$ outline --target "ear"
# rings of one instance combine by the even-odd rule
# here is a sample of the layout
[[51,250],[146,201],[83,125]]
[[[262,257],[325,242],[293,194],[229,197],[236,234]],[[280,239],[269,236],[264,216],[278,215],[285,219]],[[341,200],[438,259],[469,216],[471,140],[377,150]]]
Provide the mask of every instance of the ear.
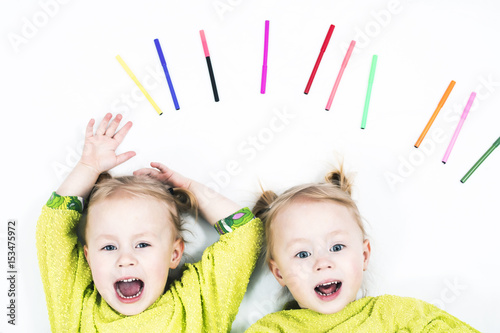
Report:
[[284,279],[281,274],[279,268],[277,264],[274,260],[271,259],[269,262],[269,267],[272,273],[278,282],[282,287],[286,286]]
[[363,243],[363,258],[364,256],[363,265],[363,270],[365,271],[367,268],[369,261],[371,253],[371,248],[370,241],[367,239],[365,239]]
[[181,260],[185,245],[183,239],[179,238],[174,242],[173,246],[172,257],[171,256],[170,266],[168,266],[172,269],[175,269],[179,264]]
[[87,245],[85,245],[83,246],[84,254],[84,255],[89,266],[90,266],[90,263],[88,253],[88,249]]

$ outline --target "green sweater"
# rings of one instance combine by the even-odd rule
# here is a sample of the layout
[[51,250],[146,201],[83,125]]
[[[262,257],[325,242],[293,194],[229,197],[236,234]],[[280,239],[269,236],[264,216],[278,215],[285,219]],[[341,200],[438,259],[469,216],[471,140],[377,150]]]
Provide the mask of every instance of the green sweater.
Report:
[[55,193],[44,207],[38,221],[36,234],[39,265],[45,292],[49,318],[53,332],[190,332],[229,332],[233,321],[237,313],[260,250],[262,230],[262,223],[252,215],[248,209],[243,209],[216,224],[216,229],[230,232],[222,235],[219,240],[205,250],[201,260],[194,264],[186,264],[181,279],[173,282],[168,290],[147,309],[141,313],[133,316],[125,316],[115,311],[102,299],[93,283],[90,269],[85,259],[82,247],[77,238],[76,228],[81,215],[82,203],[75,197],[60,197]]
[[245,333],[264,332],[298,332],[302,333],[343,332],[349,333],[354,332],[385,333],[396,332],[478,332],[478,331],[449,314],[431,304],[413,298],[386,295],[377,297],[365,297],[349,304],[340,312],[328,315],[318,313],[307,309],[285,310],[267,315],[251,326]]

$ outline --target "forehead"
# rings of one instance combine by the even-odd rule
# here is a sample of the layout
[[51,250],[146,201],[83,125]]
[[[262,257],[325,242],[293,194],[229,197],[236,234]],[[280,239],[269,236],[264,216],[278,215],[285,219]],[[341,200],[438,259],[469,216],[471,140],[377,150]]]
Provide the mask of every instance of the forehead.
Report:
[[332,200],[316,200],[300,198],[293,201],[286,207],[278,212],[271,226],[272,237],[276,241],[280,239],[296,238],[299,236],[311,236],[324,235],[335,232],[342,232],[348,234],[359,233],[361,236],[361,231],[352,212],[345,206]]
[[140,197],[121,193],[113,195],[99,202],[93,204],[88,214],[86,232],[87,236],[103,233],[122,233],[131,232],[138,233],[142,231],[159,232],[166,228],[173,229],[172,214],[167,203],[159,200],[153,197]]

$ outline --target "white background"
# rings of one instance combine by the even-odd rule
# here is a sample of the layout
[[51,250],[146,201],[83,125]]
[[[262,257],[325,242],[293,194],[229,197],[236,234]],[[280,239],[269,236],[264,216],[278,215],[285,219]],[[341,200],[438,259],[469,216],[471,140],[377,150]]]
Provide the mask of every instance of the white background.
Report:
[[[85,126],[90,118],[102,119],[106,112],[120,113],[135,124],[120,149],[137,151],[137,156],[112,172],[116,175],[128,174],[156,160],[213,187],[244,206],[252,206],[259,193],[259,183],[279,193],[291,185],[320,180],[340,159],[355,177],[355,197],[367,225],[372,244],[369,295],[392,294],[419,298],[437,305],[483,332],[499,331],[498,244],[499,221],[500,151],[495,151],[464,185],[459,180],[500,135],[500,49],[498,42],[500,3],[493,1],[439,1],[423,0],[332,1],[236,0],[202,1],[4,1],[0,6],[1,37],[0,88],[2,112],[1,148],[2,152],[1,249],[0,320],[2,332],[50,332],[36,256],[35,225],[42,206],[79,158]],[[240,333],[254,321],[283,305],[276,297],[280,287],[266,269],[257,269],[232,330]],[[18,268],[17,327],[7,326],[6,235],[8,219],[17,219],[17,252]],[[440,162],[472,90],[478,94],[446,166]],[[194,260],[203,248],[218,238],[214,231],[190,222],[196,235],[186,249]],[[156,37],[160,39],[181,108],[178,112],[174,108],[153,42]],[[419,149],[413,147],[451,80],[458,82]],[[324,109],[350,40],[358,41],[329,112]],[[198,30],[205,29],[221,101],[215,104]],[[165,113],[160,117],[114,58],[119,53]],[[372,55],[379,56],[366,130],[360,127]],[[270,35],[267,92],[259,94],[265,19],[270,20]],[[330,24],[337,25],[308,96],[303,92]]]

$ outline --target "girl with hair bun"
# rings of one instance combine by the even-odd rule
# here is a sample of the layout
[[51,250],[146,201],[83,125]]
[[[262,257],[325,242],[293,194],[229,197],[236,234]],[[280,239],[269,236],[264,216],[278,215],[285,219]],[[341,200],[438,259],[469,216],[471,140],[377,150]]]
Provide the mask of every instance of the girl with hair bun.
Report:
[[[133,124],[129,122],[117,131],[122,117],[118,114],[112,122],[108,113],[94,133],[94,119],[90,121],[87,127],[82,158],[43,208],[36,230],[38,259],[52,332],[228,332],[237,313],[258,256],[261,241],[262,225],[247,208],[240,209],[238,205],[203,185],[181,175],[159,163],[151,163],[152,169],[140,169],[131,176],[111,178],[107,171],[133,157],[135,152],[116,154],[116,150]],[[221,235],[219,240],[205,250],[200,261],[183,267],[182,277],[170,283],[170,271],[179,265],[184,249],[182,212],[199,212]],[[85,202],[87,217],[81,219]]]
[[326,182],[297,185],[278,195],[271,191],[263,191],[252,212],[264,222],[265,234],[264,256],[269,269],[281,286],[288,289],[294,300],[285,305],[284,310],[267,315],[252,325],[246,332],[400,332],[478,332],[449,314],[430,304],[416,299],[386,295],[375,297],[366,296],[356,300],[358,293],[362,288],[362,281],[370,259],[371,247],[357,206],[351,196],[352,183],[341,168],[326,175]]

